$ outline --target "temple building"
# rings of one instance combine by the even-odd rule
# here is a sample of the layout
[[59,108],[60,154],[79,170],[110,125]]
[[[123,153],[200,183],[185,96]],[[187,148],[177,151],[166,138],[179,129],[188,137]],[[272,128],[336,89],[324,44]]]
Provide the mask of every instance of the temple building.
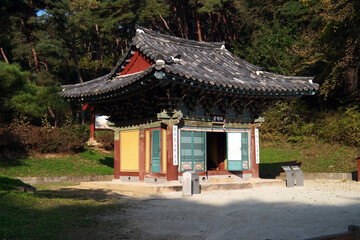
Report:
[[124,181],[165,181],[178,180],[184,171],[196,170],[203,178],[216,175],[243,178],[259,177],[259,166],[258,127],[262,120],[261,114],[273,101],[299,98],[304,95],[314,95],[320,86],[313,82],[313,77],[304,77],[286,76],[268,72],[237,57],[228,51],[222,43],[199,42],[162,34],[138,27],[130,47],[119,62],[109,74],[93,80],[78,84],[64,85],[61,94],[65,100],[81,104],[88,104],[99,115],[108,115],[114,135],[114,178]]

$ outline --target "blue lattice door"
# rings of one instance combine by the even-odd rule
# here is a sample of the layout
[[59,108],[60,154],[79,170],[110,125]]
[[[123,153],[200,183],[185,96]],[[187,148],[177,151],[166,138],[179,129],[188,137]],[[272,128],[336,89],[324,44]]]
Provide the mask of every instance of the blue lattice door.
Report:
[[152,144],[151,149],[151,172],[156,173],[160,173],[161,169],[161,146],[161,131],[159,130],[154,130],[152,131],[151,144]]
[[180,166],[180,171],[185,172],[183,171],[190,170],[201,171],[205,171],[206,146],[206,132],[194,131],[181,131],[180,140],[180,159],[181,163]]

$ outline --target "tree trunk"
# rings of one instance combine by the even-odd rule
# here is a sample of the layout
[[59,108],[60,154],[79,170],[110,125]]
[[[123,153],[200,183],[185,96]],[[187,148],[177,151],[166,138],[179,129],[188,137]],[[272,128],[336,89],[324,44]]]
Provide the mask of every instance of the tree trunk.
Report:
[[196,23],[197,29],[197,33],[198,39],[201,43],[202,40],[202,37],[200,25],[200,20],[199,15],[197,11],[197,3],[196,5],[195,12]]
[[69,84],[70,84],[70,80],[69,69],[69,65],[68,60],[65,60],[64,65],[65,71],[65,75],[66,83]]
[[9,64],[9,62],[7,58],[3,49],[4,48],[0,48],[1,52],[2,55],[6,63]]
[[[81,83],[84,81],[82,80],[79,68],[79,64],[77,52],[76,48],[75,35],[75,31],[73,27],[72,30],[72,50],[75,63],[75,67],[76,69],[78,82]],[[69,17],[70,21],[72,21],[72,17],[73,13],[71,12],[70,11]]]
[[[72,50],[74,58],[76,71],[77,73],[77,78],[79,83],[82,83],[83,81],[80,72],[79,68],[78,57],[76,49],[75,35],[75,31],[73,27],[72,29]],[[83,125],[85,121],[84,116],[84,112],[81,106],[81,117],[82,123]],[[72,13],[71,11],[69,15],[70,21],[72,21]]]
[[[183,16],[182,19],[183,27],[184,31],[184,35],[186,39],[189,39],[189,31],[188,20],[188,16],[189,12],[186,11],[187,7],[181,6],[182,10],[181,8],[182,16]],[[183,9],[185,8],[185,10]]]
[[217,41],[221,41],[222,39],[222,28],[221,19],[221,15],[219,12],[217,15],[217,34],[218,38],[217,36]]
[[58,124],[58,120],[56,115],[53,111],[49,105],[48,107],[47,107],[49,112],[51,116],[54,120],[54,128],[57,128]]
[[118,54],[120,44],[119,39],[120,38],[116,37],[116,45],[114,51],[114,59],[113,66],[115,66],[117,64],[119,56],[119,52]]
[[209,13],[209,18],[210,30],[211,28],[210,32],[210,36],[212,43],[214,40],[214,34],[215,36],[214,31],[214,25],[212,19],[212,15],[209,11],[208,15]]
[[39,65],[37,57],[37,54],[33,44],[31,44],[32,51],[34,60],[35,68],[35,70],[38,74],[39,70]]
[[80,71],[79,68],[79,64],[77,52],[76,47],[75,38],[75,34],[73,31],[72,36],[73,34],[72,39],[72,45],[74,57],[76,71],[77,73],[77,78],[79,83],[82,83],[83,81],[81,77]]
[[85,121],[85,117],[83,108],[81,106],[81,117],[82,125],[84,125]]
[[100,71],[100,75],[101,77],[103,70],[102,72],[102,67],[103,51],[103,46],[102,41],[100,36],[98,24],[95,24],[96,31],[98,40],[98,57],[97,66],[99,67]]
[[179,32],[181,33],[181,37],[184,38],[185,38],[184,29],[183,29],[181,20],[178,14],[176,6],[174,6],[173,9],[177,20],[178,28]]
[[30,54],[28,57],[28,61],[30,69],[32,69],[32,64]]
[[163,15],[159,15],[159,16],[163,22],[166,28],[171,35],[173,35],[167,23],[163,17],[161,16]]

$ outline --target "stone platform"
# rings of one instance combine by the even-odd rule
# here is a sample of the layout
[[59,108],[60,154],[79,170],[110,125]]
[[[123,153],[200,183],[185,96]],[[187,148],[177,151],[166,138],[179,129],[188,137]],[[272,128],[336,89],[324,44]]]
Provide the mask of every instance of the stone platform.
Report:
[[[101,189],[105,189],[117,191],[137,193],[148,194],[158,194],[170,192],[178,192],[182,191],[182,183],[179,181],[173,181],[162,183],[156,183],[134,182],[125,182],[118,180],[113,180],[111,181],[82,182],[80,184],[80,188]],[[280,179],[250,179],[248,180],[232,182],[208,182],[200,183],[201,190],[202,192],[220,190],[229,190],[248,189],[261,187],[278,186],[286,186],[285,181]]]

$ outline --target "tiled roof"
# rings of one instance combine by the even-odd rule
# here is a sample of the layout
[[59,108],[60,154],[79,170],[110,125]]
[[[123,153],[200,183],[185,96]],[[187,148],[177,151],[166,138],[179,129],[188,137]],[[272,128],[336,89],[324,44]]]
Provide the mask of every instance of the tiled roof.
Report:
[[[280,93],[285,92],[297,95],[313,93],[320,88],[318,84],[312,82],[313,77],[308,77],[286,76],[265,71],[260,68],[245,61],[235,56],[224,47],[224,43],[217,43],[201,42],[179,38],[154,32],[143,28],[138,28],[136,35],[132,41],[131,46],[123,58],[110,73],[104,76],[84,83],[71,85],[63,85],[64,90],[61,95],[67,98],[74,98],[89,97],[103,94],[115,91],[139,80],[156,70],[161,71],[207,85],[253,92],[276,92]],[[155,62],[159,59],[163,59],[165,64],[154,64],[145,71],[127,75],[118,76],[116,73],[120,72],[132,50],[139,50],[142,54]]]
[[128,85],[133,83],[147,75],[155,68],[152,66],[147,69],[143,71],[136,73],[125,75],[117,76],[110,79],[110,74],[101,77],[87,82],[70,85],[63,85],[63,91],[59,94],[66,98],[73,98],[94,97],[99,96],[104,94],[118,90]]

